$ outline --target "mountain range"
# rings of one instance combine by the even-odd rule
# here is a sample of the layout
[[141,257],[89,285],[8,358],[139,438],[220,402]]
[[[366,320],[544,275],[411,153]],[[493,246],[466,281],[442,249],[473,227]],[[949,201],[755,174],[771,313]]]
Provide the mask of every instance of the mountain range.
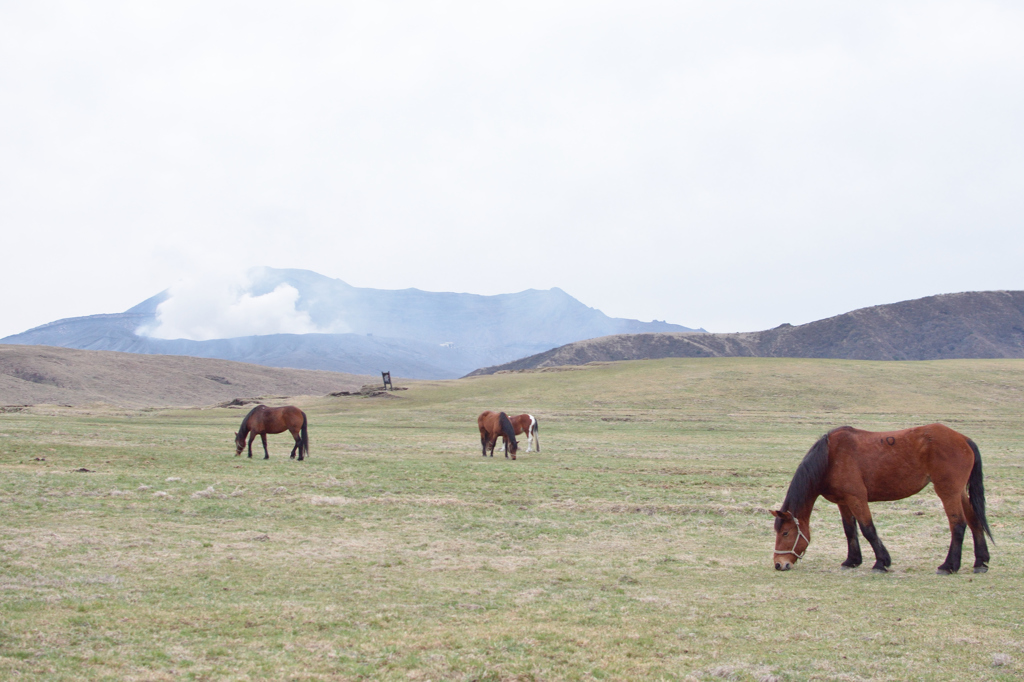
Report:
[[423,379],[455,378],[480,367],[507,362],[575,341],[612,334],[695,331],[681,325],[609,317],[557,288],[491,296],[462,293],[434,293],[416,289],[384,290],[357,287],[307,270],[259,268],[250,273],[250,285],[244,295],[254,298],[269,294],[285,284],[298,292],[293,311],[303,314],[316,329],[331,330],[323,333],[284,333],[195,340],[183,338],[158,338],[150,333],[161,325],[162,306],[175,295],[173,288],[157,294],[122,313],[93,315],[59,320],[1,339],[0,343],[56,346],[69,348],[224,359],[274,367],[324,370],[364,375],[390,371],[396,376]]
[[960,358],[1024,358],[1024,291],[990,291],[948,294],[865,308],[798,326],[785,324],[770,330],[731,334],[691,333],[621,334],[575,342],[505,364],[478,369],[470,375],[492,374],[503,371],[519,371],[592,362],[679,357],[787,357],[877,360],[926,360]]

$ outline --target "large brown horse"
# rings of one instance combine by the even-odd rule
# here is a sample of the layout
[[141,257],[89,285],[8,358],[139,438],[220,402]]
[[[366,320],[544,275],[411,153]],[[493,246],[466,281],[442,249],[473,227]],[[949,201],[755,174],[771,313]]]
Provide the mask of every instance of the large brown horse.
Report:
[[509,418],[516,435],[525,434],[527,442],[527,448],[526,453],[531,452],[531,447],[535,447],[536,452],[540,452],[538,433],[539,427],[537,419],[533,415],[527,414],[521,414]]
[[478,423],[483,451],[483,456],[487,456],[489,449],[491,458],[498,438],[501,437],[505,439],[506,447],[505,457],[508,458],[511,453],[511,459],[515,460],[518,447],[515,437],[515,431],[507,415],[503,412],[485,411],[478,416]]
[[851,568],[861,565],[862,558],[857,531],[857,523],[877,556],[873,570],[886,571],[891,564],[890,556],[877,534],[868,505],[871,501],[894,501],[914,495],[931,482],[945,509],[951,533],[951,541],[947,557],[937,570],[939,574],[954,574],[960,569],[962,546],[966,528],[971,528],[975,553],[974,573],[986,572],[990,557],[984,534],[992,535],[986,519],[981,455],[972,440],[940,423],[892,432],[869,432],[845,426],[832,430],[814,444],[798,466],[780,510],[774,512],[776,537],[774,561],[776,570],[788,570],[805,554],[811,538],[810,516],[818,496],[838,505],[848,545],[848,556],[841,566]]
[[236,456],[240,456],[246,444],[246,439],[248,435],[248,457],[252,458],[252,444],[257,434],[261,437],[266,459],[269,459],[266,435],[289,431],[296,442],[289,456],[294,459],[298,453],[298,460],[302,461],[309,450],[306,414],[297,407],[289,406],[270,408],[264,405],[258,405],[250,411],[242,421],[240,429],[235,435]]

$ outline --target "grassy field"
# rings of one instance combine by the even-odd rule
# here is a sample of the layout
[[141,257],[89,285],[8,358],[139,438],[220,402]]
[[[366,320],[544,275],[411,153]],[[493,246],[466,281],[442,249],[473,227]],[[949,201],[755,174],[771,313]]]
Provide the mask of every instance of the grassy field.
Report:
[[[229,409],[120,412],[110,409],[41,408],[0,415],[0,679],[233,679],[546,680],[552,679],[841,680],[1002,680],[1024,676],[1024,451],[1020,439],[1024,406],[1024,360],[897,363],[732,358],[618,363],[565,371],[410,384],[393,396],[296,399],[309,415],[312,453],[306,462],[288,461],[289,437],[271,436],[271,460],[235,458],[232,437],[244,412]],[[836,507],[819,500],[810,551],[793,572],[772,570],[773,526],[766,509],[778,508],[797,463],[816,438],[838,424],[878,430],[942,421],[976,440],[984,458],[989,517],[995,537],[989,574],[971,574],[972,545],[965,542],[966,572],[936,577],[950,541],[945,517],[931,488],[906,501],[873,504],[876,525],[893,558],[892,574],[840,569],[846,546]],[[542,450],[513,460],[481,458],[475,416],[485,408],[538,415]]]

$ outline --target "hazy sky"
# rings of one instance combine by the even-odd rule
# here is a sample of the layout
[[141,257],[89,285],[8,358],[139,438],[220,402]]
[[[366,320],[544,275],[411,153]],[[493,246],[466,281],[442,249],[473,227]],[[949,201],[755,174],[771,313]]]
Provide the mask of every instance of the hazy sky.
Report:
[[1008,2],[526,2],[290,3],[238,2],[0,2],[0,216],[3,248],[1,337],[62,317],[123,310],[178,281],[262,265],[311,269],[357,286],[491,294],[557,286],[608,315],[668,321],[715,331],[755,330],[818,319],[865,306],[960,290],[1024,289],[1024,5]]

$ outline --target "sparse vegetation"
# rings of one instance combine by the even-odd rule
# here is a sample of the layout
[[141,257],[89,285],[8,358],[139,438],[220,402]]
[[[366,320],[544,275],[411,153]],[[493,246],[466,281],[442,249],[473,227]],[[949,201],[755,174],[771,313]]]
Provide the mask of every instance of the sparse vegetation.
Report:
[[[1019,679],[1024,669],[1024,494],[1020,437],[1024,389],[1024,360],[991,360],[900,363],[732,358],[618,363],[567,371],[416,383],[389,397],[348,396],[295,400],[309,416],[311,455],[305,462],[289,461],[290,436],[270,437],[270,460],[234,458],[232,440],[242,409],[136,411],[33,407],[0,416],[0,677],[55,679],[284,679],[519,680],[562,679],[903,680]],[[877,526],[893,557],[893,574],[840,570],[846,544],[834,506],[818,504],[810,552],[796,569],[783,575],[771,569],[772,523],[765,510],[779,505],[796,464],[817,436],[840,423],[883,429],[944,421],[977,441],[984,457],[989,514],[995,537],[989,574],[933,575],[948,546],[948,528],[931,488],[907,501],[873,504]],[[538,415],[543,449],[512,460],[480,458],[476,414],[494,408]]]

